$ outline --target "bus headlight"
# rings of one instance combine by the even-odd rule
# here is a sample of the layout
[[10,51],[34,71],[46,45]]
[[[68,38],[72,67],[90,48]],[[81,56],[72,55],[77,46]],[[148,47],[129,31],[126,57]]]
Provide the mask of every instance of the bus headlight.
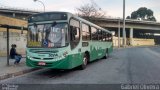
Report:
[[27,58],[30,58],[30,56],[27,56]]
[[34,59],[32,57],[28,55],[27,58],[32,59]]
[[64,57],[66,57],[68,53],[66,50],[63,54]]

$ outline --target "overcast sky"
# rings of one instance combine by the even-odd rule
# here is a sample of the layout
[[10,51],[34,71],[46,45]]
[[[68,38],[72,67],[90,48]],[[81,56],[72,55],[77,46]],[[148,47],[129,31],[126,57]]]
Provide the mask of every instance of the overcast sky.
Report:
[[[89,0],[41,0],[45,5],[46,11],[66,11],[74,13],[76,8],[86,3],[88,3],[91,1]],[[126,0],[126,16],[130,15],[131,13],[132,12],[136,10],[140,7],[146,7],[154,11],[154,15],[159,23],[160,21],[160,0]],[[122,19],[123,9],[123,0],[94,0],[100,8],[105,11],[107,16],[110,16],[115,18],[117,17],[121,17]],[[23,8],[35,10],[43,10],[43,7],[41,3],[35,2],[32,0],[0,0],[0,6],[3,7],[7,6],[12,7],[19,8]]]

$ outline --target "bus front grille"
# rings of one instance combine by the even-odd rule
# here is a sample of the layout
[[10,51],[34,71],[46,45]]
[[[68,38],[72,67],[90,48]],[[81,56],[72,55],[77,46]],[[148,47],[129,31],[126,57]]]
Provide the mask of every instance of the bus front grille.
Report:
[[35,57],[31,57],[34,59],[45,60],[53,60],[55,58],[43,58]]

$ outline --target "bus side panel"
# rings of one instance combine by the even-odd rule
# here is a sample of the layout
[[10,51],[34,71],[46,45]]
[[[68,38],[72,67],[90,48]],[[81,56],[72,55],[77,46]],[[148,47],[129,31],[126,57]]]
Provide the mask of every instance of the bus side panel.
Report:
[[99,59],[105,56],[106,52],[107,48],[108,49],[108,53],[112,53],[113,49],[113,47],[112,42],[104,42],[96,41],[92,41],[91,48],[90,46],[91,50],[91,60],[89,61],[95,61],[93,60]]
[[109,42],[108,52],[109,54],[113,52],[113,46],[112,42]]
[[79,66],[83,63],[82,58],[83,54],[81,53],[76,53],[78,54],[74,54],[70,55],[69,60],[69,61],[71,64],[71,68],[73,68]]
[[90,54],[90,61],[92,61],[96,59],[97,59],[98,55],[98,49],[96,48],[98,48],[97,44],[99,43],[95,41],[92,41],[90,44],[90,51],[91,49]]
[[80,40],[78,45],[73,49],[70,51],[69,61],[71,64],[71,68],[73,68],[79,66],[83,63],[83,58],[82,60],[83,56],[82,49],[82,45],[81,40]]
[[96,41],[92,41],[91,48],[90,46],[91,50],[91,61],[102,58],[105,54],[107,46],[107,43],[105,42]]

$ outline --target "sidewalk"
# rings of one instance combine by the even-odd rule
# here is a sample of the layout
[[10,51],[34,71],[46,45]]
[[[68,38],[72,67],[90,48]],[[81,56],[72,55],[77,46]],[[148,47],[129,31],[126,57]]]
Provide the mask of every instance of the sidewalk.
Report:
[[27,73],[31,72],[32,71],[39,70],[37,69],[31,68],[26,66],[25,64],[25,60],[27,59],[23,58],[22,58],[20,63],[18,64],[20,65],[14,65],[14,59],[10,59],[9,62],[9,64],[11,65],[7,66],[7,57],[0,57],[0,80],[1,80],[13,77]]

